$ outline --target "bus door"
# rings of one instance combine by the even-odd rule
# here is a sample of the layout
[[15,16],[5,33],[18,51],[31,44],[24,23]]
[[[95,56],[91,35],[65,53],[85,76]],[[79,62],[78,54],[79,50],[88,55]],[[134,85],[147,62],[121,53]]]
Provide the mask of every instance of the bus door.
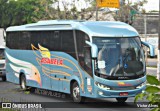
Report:
[[93,70],[92,65],[91,51],[91,47],[85,43],[85,41],[89,41],[89,36],[83,32],[81,31],[76,31],[76,41],[77,45],[78,59],[80,61],[78,61],[83,71],[84,77],[83,76],[84,84],[84,90],[85,88],[84,93],[85,91],[87,95],[88,94],[91,93],[94,89],[92,87],[93,83],[93,79],[92,79],[93,77],[92,68]]
[[92,64],[91,51],[91,47],[87,45],[83,47],[83,51],[80,55],[80,51],[79,54],[79,63],[83,69],[84,71],[84,78],[83,76],[84,84],[84,88],[85,90],[83,91],[87,92],[87,94],[91,93],[93,90],[93,86],[92,88],[93,82],[91,78],[93,78],[92,68]]
[[[93,78],[92,68],[92,64],[91,51],[91,47],[89,46],[85,46],[84,49],[84,63],[83,67],[86,73],[85,74],[85,80],[84,78],[85,81],[84,82],[86,91],[84,92],[91,93],[93,90],[93,86],[92,88],[93,82],[91,78]],[[87,76],[90,75],[90,77]]]

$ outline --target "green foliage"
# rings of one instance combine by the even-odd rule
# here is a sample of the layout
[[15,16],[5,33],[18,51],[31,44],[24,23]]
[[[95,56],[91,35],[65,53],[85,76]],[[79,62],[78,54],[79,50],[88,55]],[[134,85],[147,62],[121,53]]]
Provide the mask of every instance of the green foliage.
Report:
[[[90,19],[93,15],[95,11],[95,0],[85,0],[86,4],[91,4],[88,8],[84,8],[80,9],[76,5],[79,0],[78,1],[74,0],[71,0],[72,2],[65,0],[61,1],[61,4],[59,0],[0,0],[0,27],[6,28],[10,26],[16,25],[20,25],[25,24],[36,22],[41,20],[58,19],[86,19],[86,20]],[[61,9],[63,6],[63,10]]]
[[139,100],[137,99],[143,100],[143,97],[147,94],[143,93],[139,93],[141,94],[136,95],[134,102],[137,102]]
[[142,100],[145,99],[149,101],[149,103],[153,104],[158,105],[158,108],[155,108],[150,111],[159,111],[160,109],[160,102],[159,104],[160,100],[160,87],[159,89],[160,85],[160,81],[157,80],[155,76],[147,75],[147,83],[150,84],[146,86],[148,87],[146,88],[144,93],[141,93],[136,96],[134,101],[137,102],[138,100]]
[[145,91],[149,93],[156,93],[160,92],[160,88],[159,88],[155,86],[148,86]]
[[155,76],[147,75],[147,82],[151,85],[160,85],[160,83],[156,78]]
[[4,27],[5,28],[11,25],[19,25],[28,23],[40,21],[38,20],[43,19],[50,18],[48,13],[48,9],[49,11],[52,3],[52,0],[1,0],[0,2],[0,6],[3,6],[0,9],[1,16],[0,17],[0,27]]
[[30,94],[30,91],[25,91],[25,94]]

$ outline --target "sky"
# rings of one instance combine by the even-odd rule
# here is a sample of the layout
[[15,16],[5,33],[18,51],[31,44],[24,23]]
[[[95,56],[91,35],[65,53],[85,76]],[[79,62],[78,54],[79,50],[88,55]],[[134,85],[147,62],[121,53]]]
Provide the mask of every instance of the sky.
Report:
[[144,5],[144,8],[147,10],[145,11],[155,10],[159,10],[159,0],[148,0],[148,3]]
[[55,5],[54,3],[53,6],[57,7],[59,1],[60,8],[62,10],[64,10],[64,5],[68,7],[68,9],[69,9],[73,8],[71,7],[73,3],[73,1],[75,1],[76,5],[76,6],[78,10],[79,11],[84,8],[86,8],[90,6],[90,4],[85,2],[84,0],[58,0],[58,1]]

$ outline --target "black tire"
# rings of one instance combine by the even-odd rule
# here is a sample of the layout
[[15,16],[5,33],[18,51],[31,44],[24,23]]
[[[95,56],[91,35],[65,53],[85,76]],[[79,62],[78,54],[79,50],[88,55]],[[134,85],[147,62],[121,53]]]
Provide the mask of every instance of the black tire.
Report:
[[27,90],[26,81],[26,79],[24,75],[21,75],[20,80],[20,86],[22,90]]
[[3,76],[2,79],[2,81],[6,81],[6,76]]
[[77,82],[74,82],[72,85],[71,93],[71,97],[72,97],[74,102],[81,103],[85,101],[85,98],[80,96],[80,88]]
[[119,102],[124,103],[127,99],[127,97],[123,97],[121,98],[116,98],[117,102]]
[[150,56],[150,58],[155,58],[155,56]]

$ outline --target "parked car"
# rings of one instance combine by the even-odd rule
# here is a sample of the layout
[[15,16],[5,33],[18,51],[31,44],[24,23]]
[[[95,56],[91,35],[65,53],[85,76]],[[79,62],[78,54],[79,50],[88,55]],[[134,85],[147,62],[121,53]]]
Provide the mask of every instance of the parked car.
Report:
[[5,47],[4,46],[0,46],[0,76],[4,82],[5,80],[6,82],[6,74],[5,71],[6,73],[5,68],[5,53],[4,55]]

